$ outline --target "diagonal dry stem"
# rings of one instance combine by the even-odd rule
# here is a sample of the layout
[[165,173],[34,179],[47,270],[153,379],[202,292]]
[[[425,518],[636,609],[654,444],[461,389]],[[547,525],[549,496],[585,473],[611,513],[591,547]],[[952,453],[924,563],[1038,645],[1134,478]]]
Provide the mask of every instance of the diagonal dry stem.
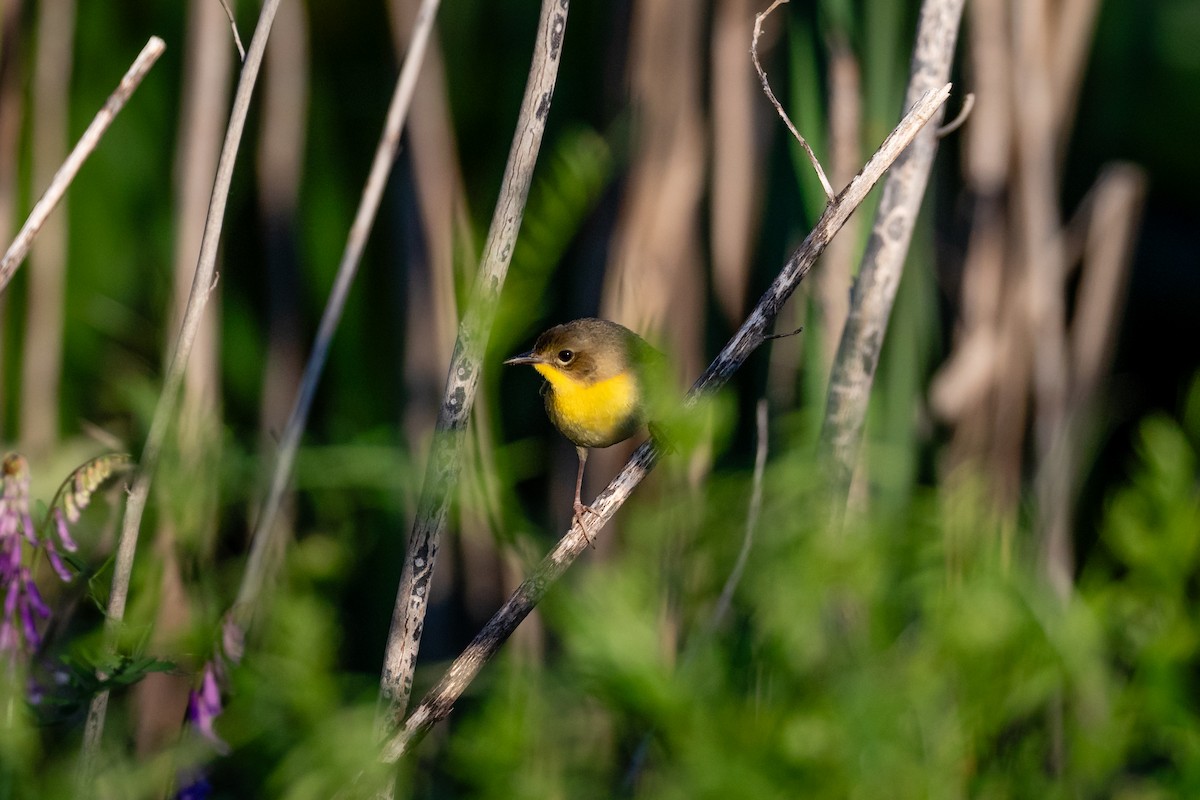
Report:
[[[203,318],[203,312],[215,283],[215,267],[227,200],[237,153],[270,29],[280,0],[265,0],[238,83],[206,217],[205,230],[187,307],[143,450],[137,473],[128,498],[114,565],[114,572],[105,625],[106,648],[113,651],[124,615],[141,523],[148,499],[151,482],[176,408],[189,354]],[[85,797],[93,791],[92,778],[95,773],[108,702],[108,691],[103,691],[93,698],[86,721],[78,788]]]
[[163,39],[151,37],[122,79],[120,83],[94,118],[53,178],[42,196],[35,205],[22,228],[0,261],[0,295],[4,292],[13,275],[28,253],[31,243],[63,196],[84,162],[91,154],[117,115],[165,49]]
[[338,270],[294,404],[281,438],[268,494],[257,520],[249,558],[236,601],[239,622],[246,625],[272,570],[270,555],[279,551],[275,521],[290,480],[299,443],[334,334],[338,326],[400,145],[400,139],[440,0],[424,0],[413,31],[411,42],[392,97],[382,134],[339,265]]
[[225,13],[229,23],[235,45],[238,51],[240,60],[244,62],[246,57],[246,53],[242,43],[233,11],[228,0],[220,0],[221,5]]
[[751,495],[742,542],[738,555],[716,603],[709,622],[709,630],[715,630],[722,622],[731,608],[734,594],[740,581],[748,560],[761,512],[765,469],[768,453],[768,401],[764,398],[759,400],[756,406],[756,421],[757,441]]
[[520,226],[549,111],[562,51],[569,0],[542,0],[531,67],[499,195],[473,291],[459,328],[430,452],[426,475],[407,549],[386,648],[382,675],[379,725],[381,736],[398,728],[408,702],[439,543],[461,466],[467,427],[478,383],[481,363]]
[[974,108],[975,102],[975,93],[967,93],[963,99],[963,104],[958,113],[952,120],[940,126],[937,131],[937,138],[943,138],[958,130],[969,118]]

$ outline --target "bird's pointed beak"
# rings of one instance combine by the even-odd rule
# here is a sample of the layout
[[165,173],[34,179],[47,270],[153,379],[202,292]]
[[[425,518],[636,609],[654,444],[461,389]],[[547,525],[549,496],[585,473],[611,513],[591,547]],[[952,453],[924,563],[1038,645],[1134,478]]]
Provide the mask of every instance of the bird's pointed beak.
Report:
[[543,360],[536,356],[533,350],[519,354],[504,361],[503,365],[513,365],[534,364],[539,363]]

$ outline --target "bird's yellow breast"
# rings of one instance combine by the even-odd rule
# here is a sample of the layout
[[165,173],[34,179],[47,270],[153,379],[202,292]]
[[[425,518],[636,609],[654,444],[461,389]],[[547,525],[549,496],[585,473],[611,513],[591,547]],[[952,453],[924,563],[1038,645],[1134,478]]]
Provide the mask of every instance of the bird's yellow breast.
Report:
[[633,435],[640,423],[640,390],[635,374],[628,370],[610,378],[590,383],[582,381],[549,364],[540,363],[533,365],[549,384],[545,393],[547,411],[554,425],[574,444],[585,447],[607,447]]

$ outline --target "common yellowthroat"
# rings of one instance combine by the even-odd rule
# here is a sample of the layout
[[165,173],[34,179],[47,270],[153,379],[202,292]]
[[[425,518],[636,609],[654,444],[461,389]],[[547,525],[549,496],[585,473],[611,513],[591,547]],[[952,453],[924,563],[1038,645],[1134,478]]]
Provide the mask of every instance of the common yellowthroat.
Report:
[[665,384],[666,368],[665,357],[632,331],[614,322],[592,318],[583,318],[550,328],[538,337],[532,350],[504,361],[506,365],[531,364],[545,379],[542,389],[547,414],[555,427],[576,446],[579,461],[573,509],[575,518],[585,529],[584,512],[598,513],[581,501],[582,482],[589,448],[604,448],[628,439],[646,424],[655,420]]

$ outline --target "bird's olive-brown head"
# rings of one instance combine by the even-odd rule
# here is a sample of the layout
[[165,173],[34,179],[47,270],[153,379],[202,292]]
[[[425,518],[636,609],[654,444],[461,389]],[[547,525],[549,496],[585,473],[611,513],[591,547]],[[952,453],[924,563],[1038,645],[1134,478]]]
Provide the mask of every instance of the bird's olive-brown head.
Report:
[[531,364],[545,376],[552,371],[585,385],[592,385],[624,373],[635,364],[639,350],[647,345],[638,336],[617,323],[599,319],[584,318],[550,328],[539,336],[532,350],[504,361],[506,365]]

